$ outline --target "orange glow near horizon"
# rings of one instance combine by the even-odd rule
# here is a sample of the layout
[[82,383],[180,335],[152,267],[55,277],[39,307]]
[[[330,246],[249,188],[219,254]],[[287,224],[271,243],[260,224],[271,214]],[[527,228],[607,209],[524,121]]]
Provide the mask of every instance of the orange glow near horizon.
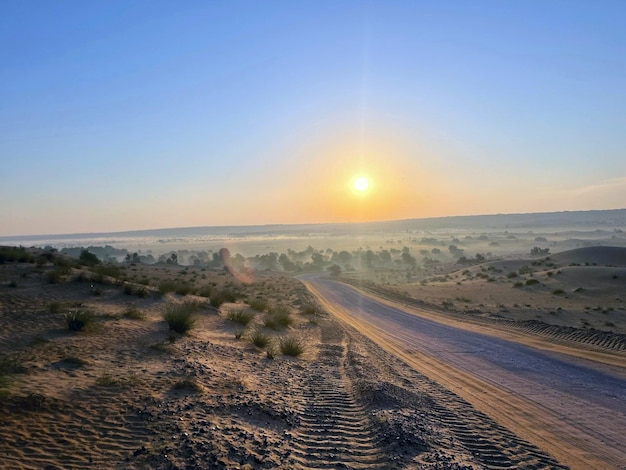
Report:
[[[281,168],[281,176],[290,183],[275,191],[281,195],[282,204],[271,205],[285,218],[300,222],[328,222],[333,223],[384,220],[418,217],[433,209],[424,207],[434,199],[430,198],[435,180],[429,168],[429,163],[432,159],[431,152],[424,148],[416,148],[414,135],[411,140],[382,132],[364,137],[359,131],[331,135],[304,145],[300,142],[289,149],[289,153],[297,157],[298,161],[308,163],[299,167]],[[283,202],[284,195],[288,195],[288,205]]]

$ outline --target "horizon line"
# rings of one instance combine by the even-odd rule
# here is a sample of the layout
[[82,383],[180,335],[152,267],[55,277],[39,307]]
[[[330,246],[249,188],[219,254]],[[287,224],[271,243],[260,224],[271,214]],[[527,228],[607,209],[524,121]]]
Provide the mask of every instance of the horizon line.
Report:
[[207,225],[195,226],[173,227],[150,228],[114,231],[94,232],[54,233],[10,235],[0,235],[0,240],[5,239],[13,239],[41,237],[57,237],[64,236],[77,237],[81,236],[134,234],[140,232],[173,231],[178,230],[221,228],[219,229],[234,228],[290,227],[313,226],[341,226],[408,222],[457,218],[467,218],[509,216],[536,215],[575,213],[608,212],[625,211],[626,208],[618,208],[616,209],[565,210],[559,211],[528,212],[454,215],[427,217],[420,217],[400,219],[374,220],[370,221],[350,222],[319,222],[297,223],[278,223],[256,224],[226,225]]

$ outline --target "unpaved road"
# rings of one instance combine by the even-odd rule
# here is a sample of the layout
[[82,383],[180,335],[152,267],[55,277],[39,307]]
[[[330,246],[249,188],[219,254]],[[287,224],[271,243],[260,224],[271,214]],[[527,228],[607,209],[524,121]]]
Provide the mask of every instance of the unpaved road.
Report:
[[573,469],[626,469],[626,368],[598,363],[565,354],[537,349],[492,335],[482,334],[435,321],[417,314],[364,295],[354,288],[331,279],[306,275],[302,279],[330,312],[409,364],[415,369],[442,384],[520,436],[548,452]]

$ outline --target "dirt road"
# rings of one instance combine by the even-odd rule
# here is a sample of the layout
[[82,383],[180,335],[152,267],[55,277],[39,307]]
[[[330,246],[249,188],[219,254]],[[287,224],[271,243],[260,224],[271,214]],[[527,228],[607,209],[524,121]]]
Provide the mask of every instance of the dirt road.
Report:
[[626,368],[602,364],[569,355],[533,348],[522,344],[437,322],[417,314],[364,295],[354,288],[333,280],[314,276],[307,276],[302,279],[330,312],[409,364],[413,368],[442,384],[518,435],[548,452],[573,469],[626,469]]

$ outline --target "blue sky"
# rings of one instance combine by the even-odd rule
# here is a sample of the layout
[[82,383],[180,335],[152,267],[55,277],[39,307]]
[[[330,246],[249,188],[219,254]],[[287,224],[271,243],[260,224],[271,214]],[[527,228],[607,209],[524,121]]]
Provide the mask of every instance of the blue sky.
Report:
[[[625,2],[526,1],[522,2],[328,1],[295,2],[279,1],[158,2],[4,1],[0,20],[0,156],[2,160],[0,235],[110,231],[179,226],[351,221],[470,214],[622,208],[626,206],[626,39]],[[352,178],[365,173],[372,181],[370,194],[356,196],[347,189]]]

